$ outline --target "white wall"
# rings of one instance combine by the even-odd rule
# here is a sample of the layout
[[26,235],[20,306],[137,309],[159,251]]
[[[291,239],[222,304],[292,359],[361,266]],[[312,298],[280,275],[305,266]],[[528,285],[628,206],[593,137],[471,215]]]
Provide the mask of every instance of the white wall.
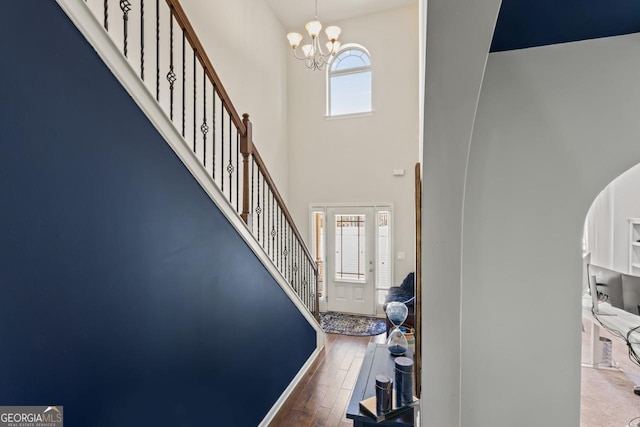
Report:
[[579,425],[581,310],[581,239],[585,215],[594,198],[615,177],[639,161],[640,109],[640,34],[493,54],[489,56],[475,124],[467,173],[464,218],[461,313],[462,424],[466,426],[505,426],[515,423],[522,426],[575,426]]
[[587,248],[591,254],[590,263],[613,269],[613,260],[612,241],[613,235],[612,231],[613,225],[612,217],[613,205],[613,197],[612,186],[610,185],[602,190],[595,199],[590,207],[586,218]]
[[590,209],[587,220],[590,227],[589,242],[589,247],[595,259],[593,263],[624,272],[628,272],[629,240],[629,226],[628,219],[640,217],[640,165],[636,165],[618,177],[605,188],[596,199]]
[[[460,334],[460,298],[462,243],[462,215],[467,161],[478,97],[486,60],[501,0],[427,0],[426,66],[423,167],[424,171],[422,232],[423,252],[423,318],[422,337],[423,341],[421,414],[423,426],[439,426],[454,427],[460,425]],[[480,335],[484,335],[485,326],[479,321],[473,328]],[[484,425],[467,421],[465,425],[477,427]],[[473,354],[474,348],[462,349]],[[492,427],[503,427],[495,423]],[[513,422],[522,421],[517,417]]]
[[[418,158],[418,5],[333,23],[344,29],[340,39],[345,43],[358,43],[367,48],[371,55],[373,71],[373,115],[355,118],[325,119],[326,73],[309,70],[289,52],[288,69],[289,81],[289,131],[290,209],[303,237],[309,239],[309,204],[314,203],[394,203],[395,251],[405,251],[406,260],[396,260],[393,283],[400,284],[407,273],[414,270],[414,167]],[[394,178],[392,169],[405,169],[405,176]]]
[[288,195],[287,134],[287,57],[290,53],[284,29],[263,0],[182,0],[181,3],[209,56],[239,114],[248,113],[253,124],[254,141],[285,201]]

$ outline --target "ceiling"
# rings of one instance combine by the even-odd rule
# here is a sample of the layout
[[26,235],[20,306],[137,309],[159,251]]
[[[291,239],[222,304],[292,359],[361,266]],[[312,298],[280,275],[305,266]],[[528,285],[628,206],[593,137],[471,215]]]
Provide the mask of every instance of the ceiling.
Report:
[[[494,52],[518,49],[640,32],[640,0],[503,0],[501,6],[490,51]],[[349,18],[393,9],[417,3],[419,0],[318,0],[318,19],[326,25]],[[264,0],[287,31],[303,32],[305,23],[314,18],[315,0]]]
[[583,40],[640,32],[640,0],[503,0],[495,30],[491,50],[495,52]]
[[[418,3],[418,0],[318,0],[318,18],[323,24],[328,25],[341,20],[358,16],[390,10],[400,7]],[[295,31],[300,32],[304,30],[304,25],[309,21],[313,20],[315,12],[315,0],[264,0],[287,31]]]

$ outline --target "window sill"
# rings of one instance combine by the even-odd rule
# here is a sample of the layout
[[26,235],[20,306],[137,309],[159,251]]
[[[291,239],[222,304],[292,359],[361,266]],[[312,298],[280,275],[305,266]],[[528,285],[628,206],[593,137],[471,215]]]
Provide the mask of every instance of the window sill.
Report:
[[335,120],[346,119],[364,117],[373,116],[374,112],[373,111],[355,113],[351,113],[339,115],[332,115],[334,116],[327,115],[325,116],[325,120]]

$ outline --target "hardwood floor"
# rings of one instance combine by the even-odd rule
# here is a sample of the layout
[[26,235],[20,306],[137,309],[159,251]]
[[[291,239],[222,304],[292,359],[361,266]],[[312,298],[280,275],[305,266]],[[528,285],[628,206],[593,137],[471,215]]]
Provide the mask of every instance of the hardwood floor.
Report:
[[386,333],[372,337],[360,337],[332,334],[326,334],[327,341],[324,349],[270,424],[271,427],[289,426],[294,427],[319,426],[338,427],[352,426],[353,422],[345,418],[346,408],[354,386],[369,342],[384,343]]

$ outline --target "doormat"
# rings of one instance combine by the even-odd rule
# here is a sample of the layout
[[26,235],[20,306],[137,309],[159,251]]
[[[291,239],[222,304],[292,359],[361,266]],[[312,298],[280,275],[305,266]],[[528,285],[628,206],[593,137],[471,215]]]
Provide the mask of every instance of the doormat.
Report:
[[346,314],[334,312],[327,312],[325,313],[320,313],[320,324],[324,332],[329,333],[356,336],[371,336],[378,335],[386,331],[386,320],[373,317],[362,316]]

